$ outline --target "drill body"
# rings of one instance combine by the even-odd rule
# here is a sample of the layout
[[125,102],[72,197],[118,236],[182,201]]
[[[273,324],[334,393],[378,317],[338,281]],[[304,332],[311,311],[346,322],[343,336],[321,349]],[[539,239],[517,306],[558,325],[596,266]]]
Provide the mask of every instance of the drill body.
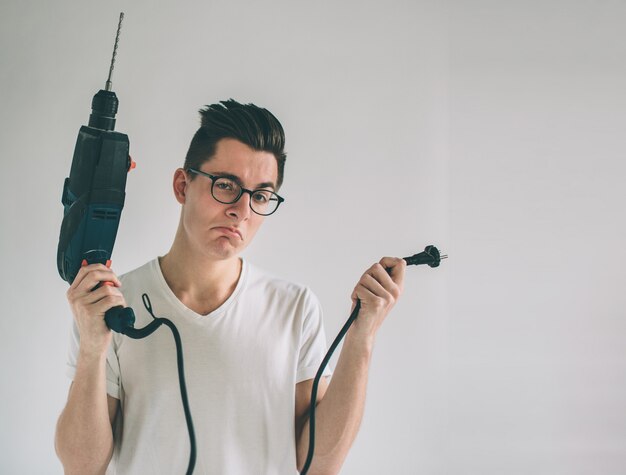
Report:
[[[61,200],[64,207],[64,215],[60,232],[57,254],[57,265],[60,276],[69,283],[73,282],[81,266],[88,264],[101,263],[109,266],[124,203],[127,173],[135,166],[129,155],[129,140],[127,135],[114,130],[118,101],[114,92],[107,90],[100,90],[93,98],[89,125],[80,127],[75,148],[69,177],[65,179]],[[119,306],[109,309],[105,314],[105,321],[109,328],[118,332],[133,326],[135,319],[132,309]]]
[[113,131],[118,102],[114,92],[101,90],[94,97],[89,125],[81,127],[78,135],[69,177],[65,179],[61,201],[64,207],[64,215],[61,227],[57,256],[57,265],[60,276],[71,285],[83,262],[105,264],[110,260],[125,199],[125,190],[128,172],[132,163],[129,154],[129,141],[127,135]]

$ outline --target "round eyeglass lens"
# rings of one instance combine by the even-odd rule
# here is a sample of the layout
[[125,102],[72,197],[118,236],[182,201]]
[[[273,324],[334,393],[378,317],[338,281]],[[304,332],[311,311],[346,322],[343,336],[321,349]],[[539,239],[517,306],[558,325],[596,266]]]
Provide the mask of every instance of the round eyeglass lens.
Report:
[[273,213],[279,205],[279,201],[277,196],[273,192],[265,190],[257,190],[252,193],[250,203],[253,210],[257,213],[263,215],[268,215]]
[[228,204],[235,202],[239,198],[241,191],[241,187],[235,182],[227,178],[222,177],[217,179],[213,182],[212,191],[214,198],[223,203]]

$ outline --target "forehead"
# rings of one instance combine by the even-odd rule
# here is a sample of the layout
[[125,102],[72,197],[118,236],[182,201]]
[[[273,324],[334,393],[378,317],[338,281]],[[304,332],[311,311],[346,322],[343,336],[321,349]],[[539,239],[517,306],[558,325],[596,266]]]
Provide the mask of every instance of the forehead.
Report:
[[253,149],[247,145],[235,139],[229,138],[219,139],[216,145],[215,152],[211,159],[201,165],[201,169],[206,172],[213,173],[223,173],[237,176],[245,186],[253,187],[263,183],[272,183],[276,186],[278,170],[276,157],[271,152],[259,151]]

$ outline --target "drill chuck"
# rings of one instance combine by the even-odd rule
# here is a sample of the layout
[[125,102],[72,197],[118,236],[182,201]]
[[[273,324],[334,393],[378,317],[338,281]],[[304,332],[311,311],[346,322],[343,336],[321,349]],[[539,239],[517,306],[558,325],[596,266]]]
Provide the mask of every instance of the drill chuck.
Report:
[[91,107],[92,111],[89,118],[89,127],[109,131],[114,130],[116,121],[115,117],[118,109],[119,102],[116,95],[113,91],[100,90],[93,97]]

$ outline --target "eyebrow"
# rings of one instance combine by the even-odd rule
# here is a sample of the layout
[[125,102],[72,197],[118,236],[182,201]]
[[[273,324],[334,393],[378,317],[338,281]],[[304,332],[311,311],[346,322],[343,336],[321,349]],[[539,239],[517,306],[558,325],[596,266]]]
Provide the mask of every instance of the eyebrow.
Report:
[[[221,177],[230,179],[242,187],[244,187],[242,180],[237,176],[229,173],[223,172],[210,172],[210,174]],[[274,182],[262,182],[257,185],[254,189],[267,188],[271,187],[274,191],[276,188]]]

